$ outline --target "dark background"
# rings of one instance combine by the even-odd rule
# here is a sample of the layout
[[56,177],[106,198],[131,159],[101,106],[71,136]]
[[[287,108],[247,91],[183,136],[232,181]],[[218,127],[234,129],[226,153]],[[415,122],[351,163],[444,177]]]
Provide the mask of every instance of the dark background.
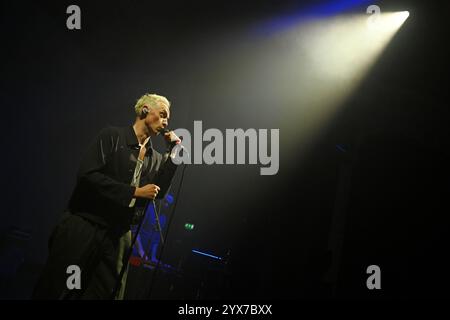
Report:
[[[193,120],[202,120],[205,128],[280,128],[280,170],[276,176],[259,176],[259,166],[189,166],[186,170],[164,256],[167,262],[176,265],[182,262],[186,270],[196,269],[204,278],[200,298],[375,298],[448,297],[447,258],[449,197],[448,104],[449,52],[447,48],[449,4],[443,2],[425,6],[424,1],[373,1],[386,9],[412,11],[415,22],[408,21],[355,92],[305,153],[302,148],[289,143],[297,137],[282,135],[286,125],[279,109],[264,92],[255,93],[252,83],[244,83],[234,91],[228,86],[241,77],[239,73],[227,73],[223,57],[234,49],[233,42],[258,22],[321,1],[189,2],[118,1],[114,2],[76,2],[82,10],[82,30],[70,32],[66,27],[66,9],[72,2],[4,2],[1,9],[2,50],[1,123],[2,153],[1,260],[2,268],[0,297],[7,299],[27,299],[46,257],[48,236],[62,214],[75,182],[75,175],[83,150],[99,129],[107,125],[127,125],[133,122],[133,104],[144,92],[155,92],[167,96],[172,103],[171,127],[192,129]],[[365,285],[367,265],[380,265],[382,272],[382,291],[368,291]],[[224,257],[230,252],[229,264],[217,266],[188,255],[192,247]],[[187,234],[182,227],[185,222],[195,222],[195,231]],[[200,283],[186,280],[197,294]],[[176,191],[180,180],[180,169],[174,183]],[[158,296],[166,297],[162,284]],[[196,298],[193,292],[184,298]]]

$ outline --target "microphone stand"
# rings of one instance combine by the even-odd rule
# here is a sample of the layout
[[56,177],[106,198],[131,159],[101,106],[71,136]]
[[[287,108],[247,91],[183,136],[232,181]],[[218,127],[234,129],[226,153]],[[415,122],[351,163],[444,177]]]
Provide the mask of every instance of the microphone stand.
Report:
[[155,202],[156,201],[152,200],[153,207],[157,224],[158,231],[160,235],[161,243],[163,246],[164,244],[164,237],[163,235],[158,212],[156,208]]
[[114,300],[121,287],[123,277],[133,250],[135,244],[140,231],[147,214],[148,208],[151,202],[154,211],[158,229],[160,236],[162,246],[164,246],[165,242],[160,223],[159,215],[156,208],[155,199],[151,200],[147,200],[144,212],[139,222],[138,227],[135,234],[132,239],[131,245],[126,255],[125,263],[123,263],[120,273],[113,291],[111,296],[111,300]]
[[148,208],[150,202],[155,203],[154,200],[147,200],[145,206],[144,213],[141,218],[138,225],[135,235],[132,237],[132,241],[130,247],[127,252],[126,257],[127,258],[123,260],[123,262],[119,276],[117,280],[114,288],[111,295],[110,300],[115,300],[116,296],[120,289],[121,288],[123,276],[128,265],[129,260],[131,256],[133,249],[134,246],[142,226],[143,222],[145,219]]

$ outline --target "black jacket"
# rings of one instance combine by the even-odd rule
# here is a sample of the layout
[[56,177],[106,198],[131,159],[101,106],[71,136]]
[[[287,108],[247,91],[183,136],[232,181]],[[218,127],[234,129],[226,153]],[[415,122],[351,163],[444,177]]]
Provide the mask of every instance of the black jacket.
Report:
[[[130,186],[135,168],[140,147],[132,126],[128,127],[108,127],[102,130],[90,145],[82,160],[77,177],[77,182],[68,206],[68,211],[82,216],[94,222],[110,227],[128,230],[132,222],[135,210],[129,206],[135,191],[135,187]],[[140,186],[153,183],[159,171],[163,170],[173,178],[176,167],[168,156],[168,152],[162,155],[152,148],[151,139],[148,141],[140,182]],[[145,199],[138,199],[134,207],[144,207]],[[160,193],[165,193],[169,190],[160,190]]]

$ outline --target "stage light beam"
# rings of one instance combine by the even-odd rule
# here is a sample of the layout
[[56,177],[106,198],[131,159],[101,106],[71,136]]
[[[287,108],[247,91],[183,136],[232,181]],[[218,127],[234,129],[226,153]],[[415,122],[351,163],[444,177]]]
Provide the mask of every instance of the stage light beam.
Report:
[[[282,109],[290,132],[283,131],[286,136],[296,136],[295,142],[305,146],[314,142],[314,137],[320,132],[339,110],[345,102],[355,91],[379,58],[400,28],[409,16],[409,11],[381,13],[375,21],[374,26],[369,28],[367,23],[371,16],[366,14],[350,15],[343,15],[321,19],[304,20],[295,28],[286,31],[267,41],[267,47],[265,60],[271,62],[268,72],[271,80],[260,84],[259,89],[268,86],[261,91],[271,93],[277,101],[286,101],[285,105]],[[283,52],[278,49],[283,46]]]

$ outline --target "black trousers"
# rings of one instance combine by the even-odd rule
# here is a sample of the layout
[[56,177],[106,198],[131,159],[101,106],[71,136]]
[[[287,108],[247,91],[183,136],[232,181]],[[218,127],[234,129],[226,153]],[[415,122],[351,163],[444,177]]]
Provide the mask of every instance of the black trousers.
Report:
[[[122,265],[126,264],[128,269],[128,261],[126,261],[126,254],[131,244],[131,231],[125,231],[117,232],[95,223],[75,214],[68,213],[55,228],[49,240],[49,255],[41,276],[33,292],[33,299],[66,299],[70,300],[85,299],[111,299],[113,291],[117,282]],[[80,289],[71,288],[66,284],[73,273],[67,271],[69,266],[77,266],[81,269]],[[125,272],[122,281],[121,289],[114,299],[123,299],[127,272]]]

